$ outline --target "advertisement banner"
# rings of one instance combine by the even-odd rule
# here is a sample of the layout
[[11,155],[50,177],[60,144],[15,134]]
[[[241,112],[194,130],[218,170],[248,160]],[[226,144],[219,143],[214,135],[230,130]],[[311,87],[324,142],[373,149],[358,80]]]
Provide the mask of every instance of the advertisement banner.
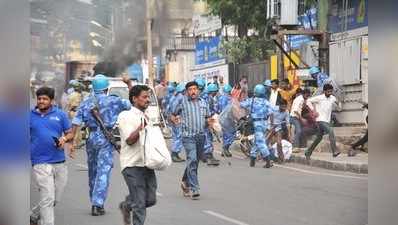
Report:
[[217,36],[205,41],[200,41],[196,43],[196,65],[201,65],[211,63],[213,63],[224,59],[223,51],[221,45],[221,38]]
[[[333,0],[332,3],[331,14],[329,18],[329,27],[330,27],[329,31],[332,33],[338,33],[342,32],[356,29],[368,26],[368,0],[351,0],[347,2],[342,0]],[[347,3],[346,5],[343,3]]]
[[[305,28],[303,29],[311,30],[315,30],[317,27],[317,13],[316,8],[313,8],[309,10],[303,15],[299,16],[299,23]],[[312,41],[312,37],[307,35],[292,35],[288,36],[288,41],[292,49],[298,49],[302,46],[301,45],[309,42]]]
[[193,19],[193,29],[194,33],[196,36],[208,33],[222,28],[222,24],[221,19],[217,16],[194,16]]
[[212,81],[212,80],[214,76],[223,77],[224,81],[224,83],[228,83],[229,73],[229,68],[227,64],[223,64],[225,65],[221,65],[213,67],[202,69],[196,70],[192,70],[192,77],[195,79],[200,77],[205,79],[205,80],[209,82]]

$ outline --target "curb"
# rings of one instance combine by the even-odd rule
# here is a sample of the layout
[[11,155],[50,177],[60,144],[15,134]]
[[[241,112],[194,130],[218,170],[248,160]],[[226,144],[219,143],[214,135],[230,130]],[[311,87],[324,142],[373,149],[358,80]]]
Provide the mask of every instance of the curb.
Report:
[[[309,166],[317,167],[332,170],[350,172],[361,174],[368,174],[368,164],[356,164],[348,163],[336,162],[332,162],[324,160],[315,159],[311,159]],[[308,165],[305,156],[302,155],[292,154],[291,157],[288,162],[298,163],[299,164]]]

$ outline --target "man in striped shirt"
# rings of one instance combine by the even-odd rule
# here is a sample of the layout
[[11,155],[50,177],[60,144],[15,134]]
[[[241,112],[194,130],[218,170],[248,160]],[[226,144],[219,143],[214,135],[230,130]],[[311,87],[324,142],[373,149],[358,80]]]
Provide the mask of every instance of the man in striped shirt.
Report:
[[200,198],[199,190],[199,185],[197,172],[198,168],[199,158],[205,157],[204,156],[205,128],[211,122],[209,118],[210,114],[208,104],[199,98],[199,85],[193,81],[186,84],[186,96],[184,96],[180,102],[173,107],[171,119],[173,123],[181,123],[182,129],[182,140],[186,153],[187,163],[182,180],[181,186],[184,196],[188,197],[190,196],[194,201]]

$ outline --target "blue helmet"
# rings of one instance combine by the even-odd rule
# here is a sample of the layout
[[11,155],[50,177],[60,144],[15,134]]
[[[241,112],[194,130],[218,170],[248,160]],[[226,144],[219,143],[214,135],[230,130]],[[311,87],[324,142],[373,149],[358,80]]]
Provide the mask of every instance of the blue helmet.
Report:
[[314,66],[310,68],[309,73],[312,75],[320,72],[320,71],[319,67]]
[[181,84],[177,85],[176,90],[177,93],[181,93],[185,91],[185,84],[183,83],[179,83]]
[[261,84],[257,84],[254,89],[254,95],[257,97],[264,97],[266,92],[265,86]]
[[227,94],[231,93],[232,89],[231,85],[227,84],[225,86],[224,84],[223,91],[225,93],[229,93]]
[[217,85],[212,83],[213,84],[209,84],[207,87],[207,91],[210,93],[211,92],[218,92],[219,90],[218,86]]
[[93,90],[96,91],[101,91],[107,89],[109,85],[109,81],[107,77],[101,74],[99,74],[95,76],[93,81],[92,82]]
[[264,83],[264,86],[269,87],[273,86],[272,85],[271,80],[267,79]]
[[167,89],[169,93],[173,93],[175,91],[175,87],[173,85],[169,85]]
[[203,90],[206,84],[206,81],[202,78],[199,78],[195,79],[195,82],[198,84],[199,88],[199,89]]

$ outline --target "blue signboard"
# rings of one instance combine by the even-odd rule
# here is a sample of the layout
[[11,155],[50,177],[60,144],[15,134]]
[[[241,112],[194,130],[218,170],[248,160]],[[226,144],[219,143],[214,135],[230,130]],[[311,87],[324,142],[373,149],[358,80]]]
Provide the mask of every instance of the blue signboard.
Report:
[[[299,22],[304,28],[305,29],[314,29],[314,31],[317,27],[317,13],[316,8],[313,8],[309,10],[303,15],[299,16]],[[292,49],[298,49],[300,48],[302,44],[312,41],[312,37],[307,35],[291,35],[288,37],[288,41],[290,44]]]
[[223,59],[224,57],[222,51],[221,42],[221,38],[217,36],[205,41],[200,41],[196,43],[196,65],[199,65],[217,61]]
[[343,3],[343,0],[333,0],[332,3],[331,14],[329,18],[329,31],[332,33],[338,33],[368,26],[368,0],[352,0],[348,1],[348,5],[347,9]]

